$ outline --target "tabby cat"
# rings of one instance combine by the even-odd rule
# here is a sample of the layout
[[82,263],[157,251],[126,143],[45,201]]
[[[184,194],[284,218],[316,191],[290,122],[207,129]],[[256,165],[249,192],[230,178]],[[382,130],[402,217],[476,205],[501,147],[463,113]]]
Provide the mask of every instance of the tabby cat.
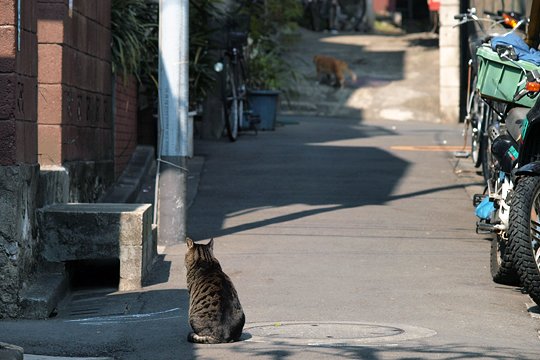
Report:
[[343,87],[345,82],[345,74],[348,74],[351,78],[354,83],[357,79],[357,75],[351,70],[346,62],[335,58],[330,56],[321,55],[317,55],[312,59],[315,64],[317,73],[317,81],[322,82],[325,76],[326,77],[334,80],[333,86]]
[[213,238],[207,245],[194,243],[190,238],[186,239],[188,249],[185,256],[185,264],[187,272],[187,285],[190,297],[189,312],[189,322],[193,331],[188,336],[189,342],[211,344],[238,341],[241,335],[245,321],[245,317],[236,291],[231,280],[223,271],[218,261],[213,254]]

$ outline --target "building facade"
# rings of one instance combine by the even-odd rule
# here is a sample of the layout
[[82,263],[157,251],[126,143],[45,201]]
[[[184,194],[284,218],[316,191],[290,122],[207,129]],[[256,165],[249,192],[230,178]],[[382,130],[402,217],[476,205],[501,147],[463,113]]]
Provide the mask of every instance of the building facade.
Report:
[[[111,186],[122,171],[136,146],[136,83],[125,83],[131,91],[125,91],[123,85],[115,86],[111,68],[111,1],[59,0],[0,0],[0,301],[0,317],[17,317],[21,315],[20,294],[41,270],[39,234],[35,213],[37,209],[56,202],[95,202]],[[122,111],[116,111],[113,87],[120,93],[118,102],[122,107]],[[118,112],[122,119],[116,122],[114,116]]]

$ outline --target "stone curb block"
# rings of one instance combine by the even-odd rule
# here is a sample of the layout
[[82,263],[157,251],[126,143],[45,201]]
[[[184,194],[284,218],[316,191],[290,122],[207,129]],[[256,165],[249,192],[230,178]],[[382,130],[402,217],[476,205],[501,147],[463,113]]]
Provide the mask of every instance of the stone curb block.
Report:
[[23,348],[18,346],[0,342],[0,360],[23,360],[24,352]]

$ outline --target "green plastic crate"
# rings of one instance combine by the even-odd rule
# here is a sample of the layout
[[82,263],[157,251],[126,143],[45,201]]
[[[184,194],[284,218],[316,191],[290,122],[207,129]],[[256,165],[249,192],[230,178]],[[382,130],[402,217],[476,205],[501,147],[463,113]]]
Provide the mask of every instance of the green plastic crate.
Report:
[[525,84],[517,85],[526,77],[520,66],[526,70],[538,69],[538,67],[532,63],[520,60],[515,61],[519,66],[510,61],[501,59],[498,54],[489,47],[483,46],[477,50],[477,55],[479,67],[478,74],[477,86],[482,96],[506,102],[513,103],[528,107],[532,107],[536,101],[538,94],[534,97],[525,96],[516,103],[513,98],[517,91],[522,89]]

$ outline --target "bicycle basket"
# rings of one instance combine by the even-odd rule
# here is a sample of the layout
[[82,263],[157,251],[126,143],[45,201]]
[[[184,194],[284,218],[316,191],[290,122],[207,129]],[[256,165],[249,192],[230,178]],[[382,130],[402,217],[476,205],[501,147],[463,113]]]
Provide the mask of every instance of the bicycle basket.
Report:
[[236,47],[236,48],[247,45],[247,42],[248,36],[247,32],[237,31],[229,31],[228,36],[228,45],[231,49],[231,47]]
[[241,14],[235,16],[231,18],[227,25],[228,33],[228,43],[229,47],[238,47],[247,45],[247,42],[250,25],[250,16],[246,14]]
[[221,30],[216,31],[212,39],[212,43],[219,48],[226,49],[233,47],[237,47],[246,46],[249,32],[250,19],[249,15],[237,15],[227,19]]
[[522,69],[527,70],[539,69],[536,65],[522,60],[512,61],[501,59],[497,53],[488,46],[480,46],[476,52],[479,66],[478,74],[477,87],[482,96],[510,103],[514,103],[531,108],[534,104],[537,96],[533,97],[526,96],[516,102],[513,99],[515,94],[525,86],[525,83],[520,84],[526,77]]

